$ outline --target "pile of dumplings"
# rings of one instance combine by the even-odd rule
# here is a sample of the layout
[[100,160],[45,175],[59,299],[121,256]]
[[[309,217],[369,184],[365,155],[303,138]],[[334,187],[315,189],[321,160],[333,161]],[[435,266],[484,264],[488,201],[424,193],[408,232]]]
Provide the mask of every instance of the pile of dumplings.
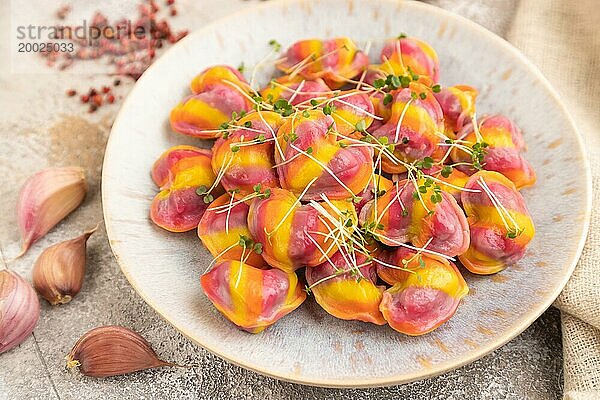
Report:
[[432,331],[451,318],[469,289],[462,273],[492,275],[521,260],[536,231],[520,190],[535,183],[536,175],[524,156],[525,144],[520,129],[504,115],[476,116],[477,89],[466,85],[441,87],[438,56],[432,47],[420,39],[403,35],[386,41],[376,64],[349,38],[303,40],[293,44],[272,62],[281,73],[260,89],[252,86],[238,69],[220,64],[202,71],[190,82],[191,94],[174,107],[169,117],[173,131],[212,142],[212,149],[183,145],[168,149],[154,164],[151,175],[159,190],[149,209],[152,222],[170,232],[195,231],[215,260],[208,266],[199,266],[200,284],[205,294],[221,314],[239,328],[255,334],[262,331],[296,309],[310,296],[328,313],[337,318],[389,326],[400,333],[418,336]]

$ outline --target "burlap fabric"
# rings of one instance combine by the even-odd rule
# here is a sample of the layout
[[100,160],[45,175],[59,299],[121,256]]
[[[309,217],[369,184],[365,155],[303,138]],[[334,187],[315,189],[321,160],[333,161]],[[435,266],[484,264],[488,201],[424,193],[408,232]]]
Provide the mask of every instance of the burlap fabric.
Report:
[[516,10],[507,38],[538,66],[559,92],[563,100],[574,117],[579,129],[584,136],[593,174],[593,208],[590,232],[583,254],[573,276],[555,304],[562,312],[563,345],[564,349],[564,399],[600,399],[600,214],[598,210],[600,200],[600,0],[521,0]]

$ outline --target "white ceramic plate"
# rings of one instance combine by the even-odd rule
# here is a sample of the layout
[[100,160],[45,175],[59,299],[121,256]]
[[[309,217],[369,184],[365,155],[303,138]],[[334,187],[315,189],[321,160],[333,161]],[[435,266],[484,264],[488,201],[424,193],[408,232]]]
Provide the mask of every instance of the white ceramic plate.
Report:
[[[501,346],[528,327],[556,298],[573,270],[581,251],[588,226],[590,206],[590,175],[578,133],[554,90],[530,62],[503,40],[472,22],[426,4],[385,0],[369,1],[331,0],[302,1],[272,1],[205,26],[174,46],[144,74],[125,102],[113,128],[105,157],[103,176],[103,197],[105,220],[112,249],[126,277],[149,305],[194,342],[236,364],[280,379],[319,386],[359,387],[395,384],[432,376],[473,361]],[[527,156],[539,175],[536,187],[523,191],[538,231],[522,262],[492,277],[479,277],[464,273],[471,290],[450,321],[429,335],[418,337],[400,335],[388,327],[333,319],[310,298],[303,306],[261,334],[253,335],[238,330],[222,317],[203,294],[198,278],[211,258],[193,233],[173,235],[154,226],[148,218],[149,205],[157,190],[150,177],[150,168],[157,157],[171,145],[200,142],[171,132],[168,122],[169,110],[187,93],[189,82],[199,71],[212,64],[253,65],[269,51],[267,42],[275,38],[285,46],[301,38],[349,36],[361,44],[373,39],[375,47],[385,38],[396,36],[402,31],[426,40],[438,51],[443,85],[464,83],[480,88],[479,114],[497,112],[511,116],[523,130],[529,148]]]

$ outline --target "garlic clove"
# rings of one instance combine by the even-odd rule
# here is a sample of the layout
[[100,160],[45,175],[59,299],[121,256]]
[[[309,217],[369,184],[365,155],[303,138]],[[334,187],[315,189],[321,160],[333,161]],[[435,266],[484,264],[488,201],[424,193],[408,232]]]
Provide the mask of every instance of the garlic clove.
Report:
[[39,318],[40,312],[40,306],[38,298],[32,286],[23,278],[15,272],[7,270],[0,270],[0,354],[7,351],[23,342],[33,331]]
[[44,250],[37,259],[33,269],[33,285],[37,292],[52,305],[65,304],[69,302],[80,291],[84,281],[86,266],[86,243],[90,236],[99,228],[97,227],[85,232],[80,236],[76,238],[55,244]]
[[119,326],[103,326],[91,330],[82,336],[74,346],[70,353],[66,356],[67,368],[72,369],[78,367],[81,373],[88,376],[97,377],[106,377],[120,375],[152,368],[177,365],[160,360],[148,342],[137,333],[127,328]]
[[81,204],[87,192],[87,186],[83,169],[78,167],[61,167],[59,168],[50,168],[40,171],[27,179],[21,190],[17,206],[17,217],[23,243],[21,252],[18,257],[24,254],[34,242],[43,236],[53,227]]

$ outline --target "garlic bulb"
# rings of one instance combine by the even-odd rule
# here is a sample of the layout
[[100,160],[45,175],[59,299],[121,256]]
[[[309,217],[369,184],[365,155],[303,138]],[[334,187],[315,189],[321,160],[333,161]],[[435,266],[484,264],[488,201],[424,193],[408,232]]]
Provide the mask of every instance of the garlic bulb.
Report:
[[16,273],[5,269],[0,271],[0,353],[7,351],[23,342],[32,332],[37,323],[40,313],[40,307],[37,295],[34,290],[28,282]]
[[175,364],[165,362],[159,359],[149,343],[137,333],[127,328],[119,326],[103,326],[91,330],[80,338],[66,357],[67,363],[67,368],[71,369],[77,367],[85,375],[95,377],[105,377],[125,374],[137,371],[164,366],[175,366]]
[[53,227],[82,203],[87,191],[87,187],[83,169],[78,167],[65,167],[61,168],[49,168],[41,171],[27,179],[21,190],[17,206],[17,218],[23,242],[20,256],[24,254],[34,242],[43,236]]
[[88,231],[76,238],[55,244],[43,251],[37,259],[33,269],[33,285],[37,292],[52,305],[63,304],[67,303],[80,291],[84,281],[86,266],[86,244],[89,237],[96,231],[97,227]]

